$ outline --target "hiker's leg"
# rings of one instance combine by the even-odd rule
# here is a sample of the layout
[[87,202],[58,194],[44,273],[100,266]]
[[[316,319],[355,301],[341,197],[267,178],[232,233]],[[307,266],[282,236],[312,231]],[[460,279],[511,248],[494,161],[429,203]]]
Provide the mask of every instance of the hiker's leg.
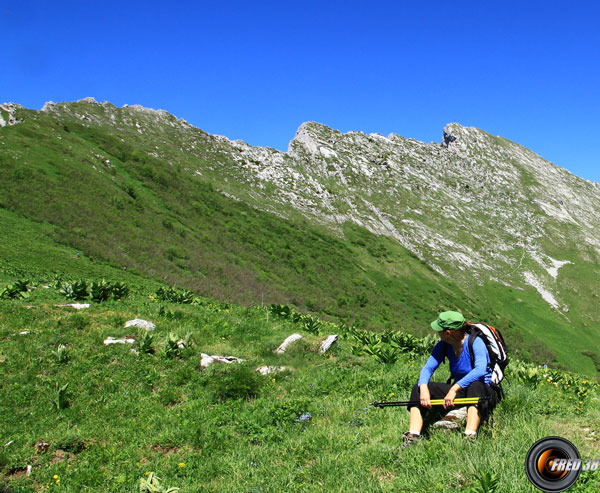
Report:
[[[413,433],[415,432],[420,433],[422,429],[423,425],[423,416],[422,412],[427,410],[420,407],[422,406],[410,406],[409,409],[410,416],[409,417],[409,431]],[[410,399],[410,401],[417,402],[420,400],[420,390],[418,384],[415,384],[412,389]]]
[[[467,410],[467,420],[465,432],[477,432],[481,421],[481,414],[479,410],[479,405],[475,406],[469,406]],[[484,383],[480,381],[474,381],[466,390],[466,397],[488,397],[488,386]]]
[[480,417],[478,408],[475,406],[469,406],[467,410],[467,420],[465,430],[467,432],[471,431],[473,432],[477,432],[480,422]]
[[414,433],[416,432],[419,433],[422,431],[423,425],[423,419],[420,408],[416,406],[410,408],[409,427],[409,432]]
[[[416,432],[420,433],[423,427],[424,421],[424,415],[428,413],[429,409],[419,405],[409,407],[410,418],[409,416],[409,432]],[[428,385],[431,399],[439,399],[445,397],[451,385],[444,383],[430,382]],[[410,401],[416,402],[420,402],[420,389],[418,385],[414,385],[411,392]],[[440,413],[439,409],[435,412]]]

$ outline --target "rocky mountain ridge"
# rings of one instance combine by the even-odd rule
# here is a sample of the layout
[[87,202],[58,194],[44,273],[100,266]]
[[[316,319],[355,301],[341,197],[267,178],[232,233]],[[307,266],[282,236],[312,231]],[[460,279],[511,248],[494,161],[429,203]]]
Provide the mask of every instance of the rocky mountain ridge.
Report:
[[264,147],[257,147],[204,132],[162,110],[151,110],[137,105],[118,108],[108,102],[98,103],[90,97],[74,103],[46,103],[43,112],[74,119],[87,126],[110,125],[120,135],[135,136],[140,147],[151,156],[171,162],[178,159],[190,174],[202,176],[227,196],[286,218],[302,217],[342,234],[344,222],[353,222],[376,234],[392,237],[439,273],[458,280],[465,286],[475,286],[490,280],[518,289],[531,285],[551,307],[565,314],[571,309],[561,297],[560,268],[583,260],[597,266],[600,255],[600,185],[577,177],[519,145],[481,130],[452,123],[444,128],[441,143],[428,144],[394,134],[387,136],[357,132],[342,133],[315,122],[302,123],[286,152]]

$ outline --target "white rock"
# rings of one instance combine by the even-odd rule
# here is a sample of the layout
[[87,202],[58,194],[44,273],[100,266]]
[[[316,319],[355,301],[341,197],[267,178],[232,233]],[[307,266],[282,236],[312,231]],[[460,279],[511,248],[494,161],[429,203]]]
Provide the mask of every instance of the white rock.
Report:
[[449,429],[455,429],[459,428],[458,422],[464,421],[467,416],[467,407],[461,407],[459,408],[453,409],[445,415],[442,419],[438,421],[433,424],[434,427],[439,427]]
[[461,408],[454,409],[447,413],[444,417],[445,420],[461,420],[466,419],[467,415],[467,407],[459,407]]
[[103,344],[109,346],[107,345],[116,344],[131,344],[135,343],[135,339],[116,339],[112,337],[109,336],[106,340],[104,340]]
[[155,329],[156,327],[154,323],[141,319],[132,319],[134,320],[127,321],[125,324],[125,328],[134,327],[145,329],[146,331],[150,331]]
[[303,339],[303,336],[299,334],[292,334],[284,340],[284,341],[275,351],[275,353],[280,354],[284,354],[286,351],[289,345],[298,340]]
[[281,372],[287,370],[291,370],[291,368],[290,367],[282,366],[261,366],[255,370],[263,375],[268,375],[268,374]]
[[65,307],[71,307],[77,310],[89,308],[90,306],[90,304],[82,304],[76,303],[72,303],[70,304],[66,304],[60,305],[58,306]]
[[201,367],[207,367],[214,363],[215,359],[210,356],[206,354],[202,353],[201,356],[202,357],[201,362]]
[[338,341],[338,335],[329,335],[328,337],[321,342],[320,349],[320,353],[324,353],[329,350],[334,343]]
[[458,429],[459,425],[456,423],[452,421],[446,420],[442,420],[435,422],[433,425],[434,427],[450,429]]
[[232,356],[228,356],[214,355],[210,356],[204,353],[201,353],[201,367],[207,367],[216,362],[225,363],[225,364],[238,363],[242,362],[245,360]]

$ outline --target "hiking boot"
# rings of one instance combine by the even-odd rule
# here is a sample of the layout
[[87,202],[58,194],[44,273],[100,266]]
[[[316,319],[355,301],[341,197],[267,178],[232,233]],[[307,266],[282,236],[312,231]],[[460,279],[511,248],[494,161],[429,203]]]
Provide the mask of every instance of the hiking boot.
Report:
[[410,432],[405,432],[407,433],[403,434],[403,439],[402,448],[404,448],[417,444],[420,440],[421,439],[420,435],[411,434]]
[[463,438],[465,442],[475,442],[477,436],[476,432],[475,434],[467,434],[463,432],[462,435]]

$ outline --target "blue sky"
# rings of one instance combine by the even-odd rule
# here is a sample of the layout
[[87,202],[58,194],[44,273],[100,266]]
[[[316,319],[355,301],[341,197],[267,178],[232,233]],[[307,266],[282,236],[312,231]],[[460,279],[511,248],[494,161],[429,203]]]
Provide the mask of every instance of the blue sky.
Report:
[[600,4],[596,2],[451,2],[374,2],[336,1],[270,2],[106,1],[100,2],[29,0],[4,0],[0,2],[0,23],[3,27],[0,99],[38,110],[47,101],[71,101],[89,96],[118,105],[135,104],[166,110],[208,132],[284,150],[302,121],[317,121],[344,132],[352,130],[385,134],[395,133],[427,142],[441,140],[444,125],[454,121],[512,139],[581,177],[600,182],[597,134],[600,130]]

